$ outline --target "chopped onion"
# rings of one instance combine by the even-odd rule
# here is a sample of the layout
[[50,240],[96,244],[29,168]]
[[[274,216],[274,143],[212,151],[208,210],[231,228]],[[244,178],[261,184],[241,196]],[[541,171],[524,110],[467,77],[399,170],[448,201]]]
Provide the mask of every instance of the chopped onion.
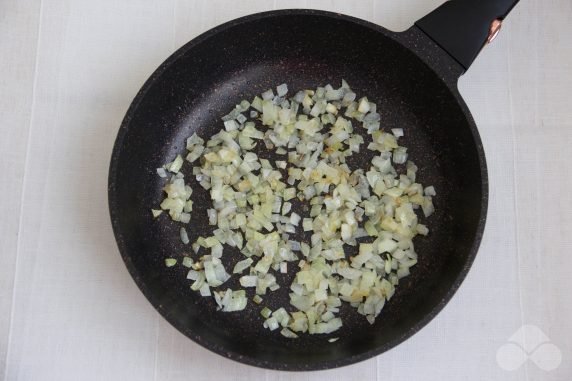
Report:
[[424,192],[425,196],[436,196],[436,192],[434,187],[433,186],[429,186],[424,189]]
[[186,229],[183,227],[181,227],[180,230],[180,238],[181,240],[184,244],[188,244],[190,242]]
[[272,313],[272,312],[269,308],[265,307],[261,310],[261,315],[266,319],[270,317]]
[[222,307],[223,305],[222,312],[232,312],[244,310],[247,304],[247,299],[246,294],[244,290],[231,291],[230,289],[227,289],[225,296],[230,294],[230,297],[222,299]]
[[240,283],[242,287],[256,287],[258,279],[257,276],[242,276],[240,279]]
[[285,328],[282,329],[280,333],[285,337],[290,338],[298,338],[298,335],[293,332],[289,329],[285,327]]
[[167,173],[165,169],[161,167],[162,168],[157,168],[156,171],[159,176],[163,178],[167,177]]
[[271,331],[273,331],[279,328],[279,324],[276,318],[275,317],[271,317],[267,319],[266,319],[264,323],[264,327],[268,328]]
[[[343,325],[338,313],[343,302],[350,303],[371,325],[394,293],[400,279],[410,274],[418,259],[412,240],[415,236],[430,234],[427,226],[419,223],[417,214],[421,212],[428,218],[434,211],[435,188],[417,183],[417,166],[408,159],[407,149],[398,145],[398,139],[404,135],[403,128],[393,128],[389,134],[381,128],[381,111],[365,97],[359,99],[344,80],[338,90],[331,85],[297,92],[292,98],[287,98],[288,88],[285,83],[256,97],[250,102],[243,100],[222,118],[221,129],[206,142],[194,133],[186,142],[186,161],[180,156],[156,171],[159,176],[167,178],[167,170],[173,173],[163,188],[166,195],[159,208],[151,210],[154,218],[166,210],[172,220],[184,224],[190,223],[193,210],[192,189],[185,181],[183,165],[192,166],[192,174],[211,201],[211,205],[199,205],[204,217],[213,228],[211,237],[193,237],[192,249],[197,255],[201,248],[211,250],[195,262],[188,256],[183,256],[183,265],[190,269],[186,277],[192,282],[191,289],[206,297],[212,297],[219,310],[226,312],[243,310],[247,306],[246,290],[218,289],[231,278],[222,263],[227,255],[224,245],[236,248],[246,257],[235,264],[232,273],[237,275],[241,288],[255,288],[253,300],[257,305],[263,302],[260,296],[280,289],[275,273],[288,273],[288,262],[296,262],[294,278],[289,286],[291,313],[282,306],[273,312],[263,307],[264,327],[274,331],[280,328],[283,336],[293,339],[302,333],[327,334],[336,331]],[[376,152],[369,168],[352,169],[347,158],[363,149],[365,133],[371,136],[367,148]],[[266,150],[284,156],[283,160],[270,161],[264,158]],[[359,253],[346,259],[346,248],[357,247]],[[180,229],[182,243],[191,243],[186,229]],[[293,235],[303,233],[311,239],[301,241]],[[402,174],[392,164],[406,164]],[[176,259],[168,258],[165,262],[167,266],[176,264]],[[352,123],[363,125],[363,136]]]
[[283,97],[281,96],[285,96],[287,94],[288,90],[287,83],[286,85],[285,83],[280,85],[276,88],[278,96]]
[[201,295],[201,296],[205,297],[207,296],[211,296],[210,288],[208,284],[204,283],[200,288],[199,291]]
[[234,266],[233,272],[234,274],[238,273],[241,273],[252,265],[253,261],[251,258],[247,258],[247,259],[240,261]]
[[269,89],[261,94],[262,100],[270,100],[274,98],[274,94],[272,90],[273,89]]
[[229,120],[224,122],[224,126],[227,132],[228,131],[238,130],[239,126],[237,122],[234,120]]
[[165,262],[166,267],[171,267],[177,264],[177,260],[173,258],[167,258],[166,257]]
[[181,155],[177,155],[175,159],[170,165],[168,169],[172,172],[174,173],[178,173],[180,170],[183,164],[183,157],[182,159]]
[[405,163],[407,159],[407,155],[406,148],[402,147],[399,147],[395,149],[393,156],[393,162],[397,164],[403,164]]
[[182,265],[188,268],[190,268],[192,266],[193,262],[191,258],[186,256],[184,257],[183,258]]

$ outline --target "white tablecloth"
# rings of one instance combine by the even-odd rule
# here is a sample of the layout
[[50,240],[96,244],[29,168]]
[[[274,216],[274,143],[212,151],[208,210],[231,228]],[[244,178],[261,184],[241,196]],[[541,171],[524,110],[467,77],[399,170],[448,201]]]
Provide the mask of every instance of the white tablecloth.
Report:
[[[488,159],[491,194],[487,226],[479,256],[459,292],[439,316],[413,338],[377,358],[337,370],[295,374],[248,367],[217,356],[190,341],[165,322],[140,293],[124,267],[114,241],[107,211],[107,172],[112,145],[123,116],[134,94],[153,70],[178,47],[203,31],[233,18],[258,11],[279,8],[307,7],[334,10],[369,20],[395,30],[404,30],[441,0],[322,0],[318,1],[116,0],[20,0],[0,2],[0,174],[0,211],[0,375],[7,380],[292,380],[572,380],[572,179],[570,175],[572,132],[572,2],[568,0],[523,0],[511,14],[497,40],[484,50],[459,85],[480,129]],[[526,323],[542,331],[551,344],[550,353],[535,344],[530,327],[525,327],[527,342],[516,340],[534,359],[511,371],[499,348],[505,348],[510,337]]]

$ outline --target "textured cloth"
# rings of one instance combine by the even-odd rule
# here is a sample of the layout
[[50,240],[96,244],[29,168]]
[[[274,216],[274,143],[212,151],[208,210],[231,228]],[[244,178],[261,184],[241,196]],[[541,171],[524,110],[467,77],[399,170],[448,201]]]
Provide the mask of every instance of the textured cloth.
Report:
[[[322,0],[318,1],[128,0],[21,0],[0,2],[0,171],[0,211],[0,376],[8,380],[271,380],[538,380],[572,380],[572,276],[572,178],[570,174],[572,131],[572,6],[571,0],[525,0],[510,14],[498,38],[482,52],[459,85],[481,132],[488,160],[490,185],[488,221],[482,245],[471,272],[451,302],[430,324],[405,343],[376,358],[349,367],[323,372],[287,373],[262,370],[226,360],[193,343],[164,321],[138,290],[123,265],[114,241],[107,210],[107,171],[114,138],[129,103],[147,77],[175,49],[207,29],[238,16],[269,9],[305,7],[336,11],[373,21],[394,30],[403,30],[441,2],[437,0]],[[525,323],[539,328],[561,354],[561,364],[551,371],[531,360],[511,371],[503,356],[515,348],[505,344]],[[532,354],[530,332],[515,339]]]

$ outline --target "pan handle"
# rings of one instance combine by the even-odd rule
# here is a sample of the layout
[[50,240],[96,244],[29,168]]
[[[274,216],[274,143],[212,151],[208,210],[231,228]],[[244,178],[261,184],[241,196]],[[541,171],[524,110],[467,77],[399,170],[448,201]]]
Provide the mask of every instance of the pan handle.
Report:
[[494,39],[498,33],[504,19],[513,8],[520,0],[449,0],[414,24],[419,28],[467,70],[483,47]]

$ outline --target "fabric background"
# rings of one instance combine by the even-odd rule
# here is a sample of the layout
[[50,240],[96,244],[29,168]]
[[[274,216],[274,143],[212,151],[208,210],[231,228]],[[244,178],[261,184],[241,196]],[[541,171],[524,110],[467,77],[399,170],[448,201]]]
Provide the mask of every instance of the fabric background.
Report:
[[[0,374],[6,380],[305,380],[572,380],[572,191],[571,163],[572,121],[572,2],[568,0],[523,0],[509,16],[497,40],[483,51],[459,85],[479,127],[487,155],[490,179],[490,202],[485,236],[474,266],[454,299],[426,328],[395,349],[363,363],[325,372],[289,373],[263,370],[228,361],[194,344],[165,322],[137,289],[121,261],[113,238],[107,210],[107,172],[113,142],[129,102],[152,71],[179,46],[215,25],[249,13],[280,8],[309,7],[346,13],[398,30],[405,30],[417,19],[440,4],[441,0],[277,0],[273,1],[187,0],[41,0],[0,1],[0,224]],[[545,372],[530,361],[516,371],[504,371],[496,362],[496,352],[523,323],[538,326],[562,352],[562,362],[556,370]]]

